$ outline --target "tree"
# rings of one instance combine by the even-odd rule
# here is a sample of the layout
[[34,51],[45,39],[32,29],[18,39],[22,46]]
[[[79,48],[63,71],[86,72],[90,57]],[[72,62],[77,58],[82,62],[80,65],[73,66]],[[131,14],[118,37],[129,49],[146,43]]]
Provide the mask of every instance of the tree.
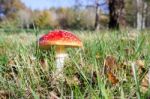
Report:
[[136,1],[134,0],[126,0],[125,2],[125,6],[126,18],[126,22],[129,24],[127,25],[133,28],[136,28],[136,12],[137,14],[136,7]]
[[17,16],[20,23],[20,26],[23,28],[29,28],[30,23],[31,25],[32,19],[32,15],[31,17],[32,12],[29,10],[27,10],[23,9],[25,10],[20,10],[17,12]]
[[99,0],[95,0],[95,11],[96,9],[95,14],[95,22],[94,26],[95,30],[98,30],[100,28],[99,19]]
[[[19,0],[0,0],[0,15],[1,13],[2,17],[0,17],[0,22],[1,20],[0,26],[3,27],[7,27],[11,28],[22,27],[27,23],[29,23],[29,21],[27,22],[27,19],[29,19],[28,13],[25,12],[28,12],[29,9]],[[29,26],[30,25],[26,26],[29,27]]]
[[145,25],[146,19],[147,9],[148,7],[147,2],[149,1],[143,0],[136,0],[137,8],[137,29],[139,30],[144,29],[146,24]]
[[150,3],[150,0],[147,0],[147,4],[148,6],[146,10],[146,23],[145,21],[146,27],[150,27],[150,10],[149,12],[150,8],[150,5],[149,7]]
[[34,20],[35,25],[40,28],[47,28],[51,26],[50,23],[52,19],[52,16],[50,11],[46,10],[43,11],[39,12],[41,11],[34,12],[37,14],[35,19]]
[[124,0],[108,0],[109,10],[109,28],[112,29],[119,29],[121,25],[122,26],[125,26],[126,25],[125,16],[125,11],[124,7],[125,9],[124,4],[125,6]]
[[4,7],[0,8],[3,10],[3,13],[6,17],[11,19],[15,19],[17,14],[15,13],[21,9],[26,9],[25,5],[19,0],[0,0],[0,5]]
[[145,0],[145,2],[143,2],[143,14],[142,12],[143,17],[142,22],[142,29],[145,29],[146,25],[146,20],[147,12],[148,4]]
[[138,30],[142,29],[142,0],[136,0],[137,6],[137,28]]

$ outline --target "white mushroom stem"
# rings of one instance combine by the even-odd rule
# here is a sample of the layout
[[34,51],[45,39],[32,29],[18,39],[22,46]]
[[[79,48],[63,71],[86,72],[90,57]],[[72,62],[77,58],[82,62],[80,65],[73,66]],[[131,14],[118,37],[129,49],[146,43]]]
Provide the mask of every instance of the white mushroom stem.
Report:
[[64,65],[64,63],[65,59],[68,55],[64,53],[59,53],[61,54],[57,54],[56,57],[56,72],[57,70],[60,71],[63,69]]
[[65,53],[65,47],[63,46],[56,46],[56,74],[59,74],[57,75],[62,74],[62,72],[64,65],[65,58],[69,56]]

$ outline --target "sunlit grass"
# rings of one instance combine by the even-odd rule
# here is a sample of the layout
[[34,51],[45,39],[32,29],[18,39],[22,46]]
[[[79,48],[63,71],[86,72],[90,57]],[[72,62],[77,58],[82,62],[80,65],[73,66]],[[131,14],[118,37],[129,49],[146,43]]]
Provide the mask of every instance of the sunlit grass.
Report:
[[[44,51],[39,49],[36,45],[36,41],[40,34],[38,36],[34,35],[37,33],[23,33],[9,34],[1,33],[0,36],[0,95],[3,90],[6,96],[17,98],[36,98],[34,99],[43,98],[50,98],[55,96],[63,98],[76,99],[80,99],[84,98],[91,99],[111,99],[116,98],[120,99],[144,97],[145,94],[138,90],[138,86],[140,89],[140,80],[138,77],[138,73],[132,74],[131,72],[132,68],[130,64],[123,67],[121,64],[125,62],[134,62],[140,59],[145,61],[145,68],[147,73],[149,67],[150,61],[150,54],[149,56],[150,48],[150,35],[148,31],[145,32],[136,36],[130,36],[128,31],[122,31],[124,32],[116,31],[101,31],[97,32],[91,31],[74,31],[74,33],[80,37],[84,45],[84,49],[78,49],[68,48],[67,53],[69,54],[69,58],[65,61],[64,74],[66,81],[62,82],[62,81],[53,82],[52,75],[55,69],[55,52],[53,47],[48,51]],[[119,81],[117,84],[111,84],[108,79],[106,74],[104,71],[104,60],[109,54],[115,57],[118,65],[116,67],[117,69],[113,72],[116,76]],[[141,96],[137,96],[138,91]],[[127,53],[125,49],[130,50]],[[136,76],[138,79],[135,80]]]

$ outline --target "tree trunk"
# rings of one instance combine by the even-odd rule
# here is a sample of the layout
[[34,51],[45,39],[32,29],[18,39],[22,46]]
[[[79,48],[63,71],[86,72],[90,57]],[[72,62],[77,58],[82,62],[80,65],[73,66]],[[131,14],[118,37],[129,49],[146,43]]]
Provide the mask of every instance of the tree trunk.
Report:
[[140,30],[142,29],[142,13],[141,12],[137,12],[137,29]]
[[147,11],[148,6],[146,1],[145,3],[144,1],[143,6],[143,16],[142,25],[142,29],[145,29],[146,25],[146,21]]
[[142,20],[143,22],[142,13],[142,0],[136,0],[137,4],[137,29],[140,30],[142,29]]
[[125,14],[125,4],[124,0],[119,0],[118,5],[118,18],[119,24],[119,28],[122,27],[126,27],[126,23]]
[[116,9],[117,10],[115,6],[116,6],[116,0],[109,0],[109,12],[110,10],[109,15],[109,28],[112,29],[119,29],[118,17],[117,13]]
[[95,30],[99,30],[100,26],[99,21],[99,5],[98,1],[100,0],[96,0],[95,3],[96,3],[96,7],[95,18],[95,22],[94,26]]
[[126,25],[125,16],[124,1],[125,0],[107,0],[110,2],[108,2],[110,14],[109,15],[109,28],[112,29],[119,29],[121,25],[122,26],[125,26]]
[[95,25],[94,26],[95,30],[99,30],[100,26],[99,21],[99,14],[98,7],[96,7],[96,8],[95,21]]

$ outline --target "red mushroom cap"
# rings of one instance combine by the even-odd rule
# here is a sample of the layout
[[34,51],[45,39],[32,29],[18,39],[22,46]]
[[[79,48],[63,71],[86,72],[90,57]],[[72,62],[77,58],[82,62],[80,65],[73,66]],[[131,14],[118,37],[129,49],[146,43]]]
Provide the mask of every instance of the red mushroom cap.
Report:
[[39,45],[41,48],[48,49],[50,46],[55,45],[60,45],[74,47],[82,47],[83,46],[81,40],[70,32],[69,31],[59,30],[55,30],[50,32],[49,33],[42,36],[39,40]]

